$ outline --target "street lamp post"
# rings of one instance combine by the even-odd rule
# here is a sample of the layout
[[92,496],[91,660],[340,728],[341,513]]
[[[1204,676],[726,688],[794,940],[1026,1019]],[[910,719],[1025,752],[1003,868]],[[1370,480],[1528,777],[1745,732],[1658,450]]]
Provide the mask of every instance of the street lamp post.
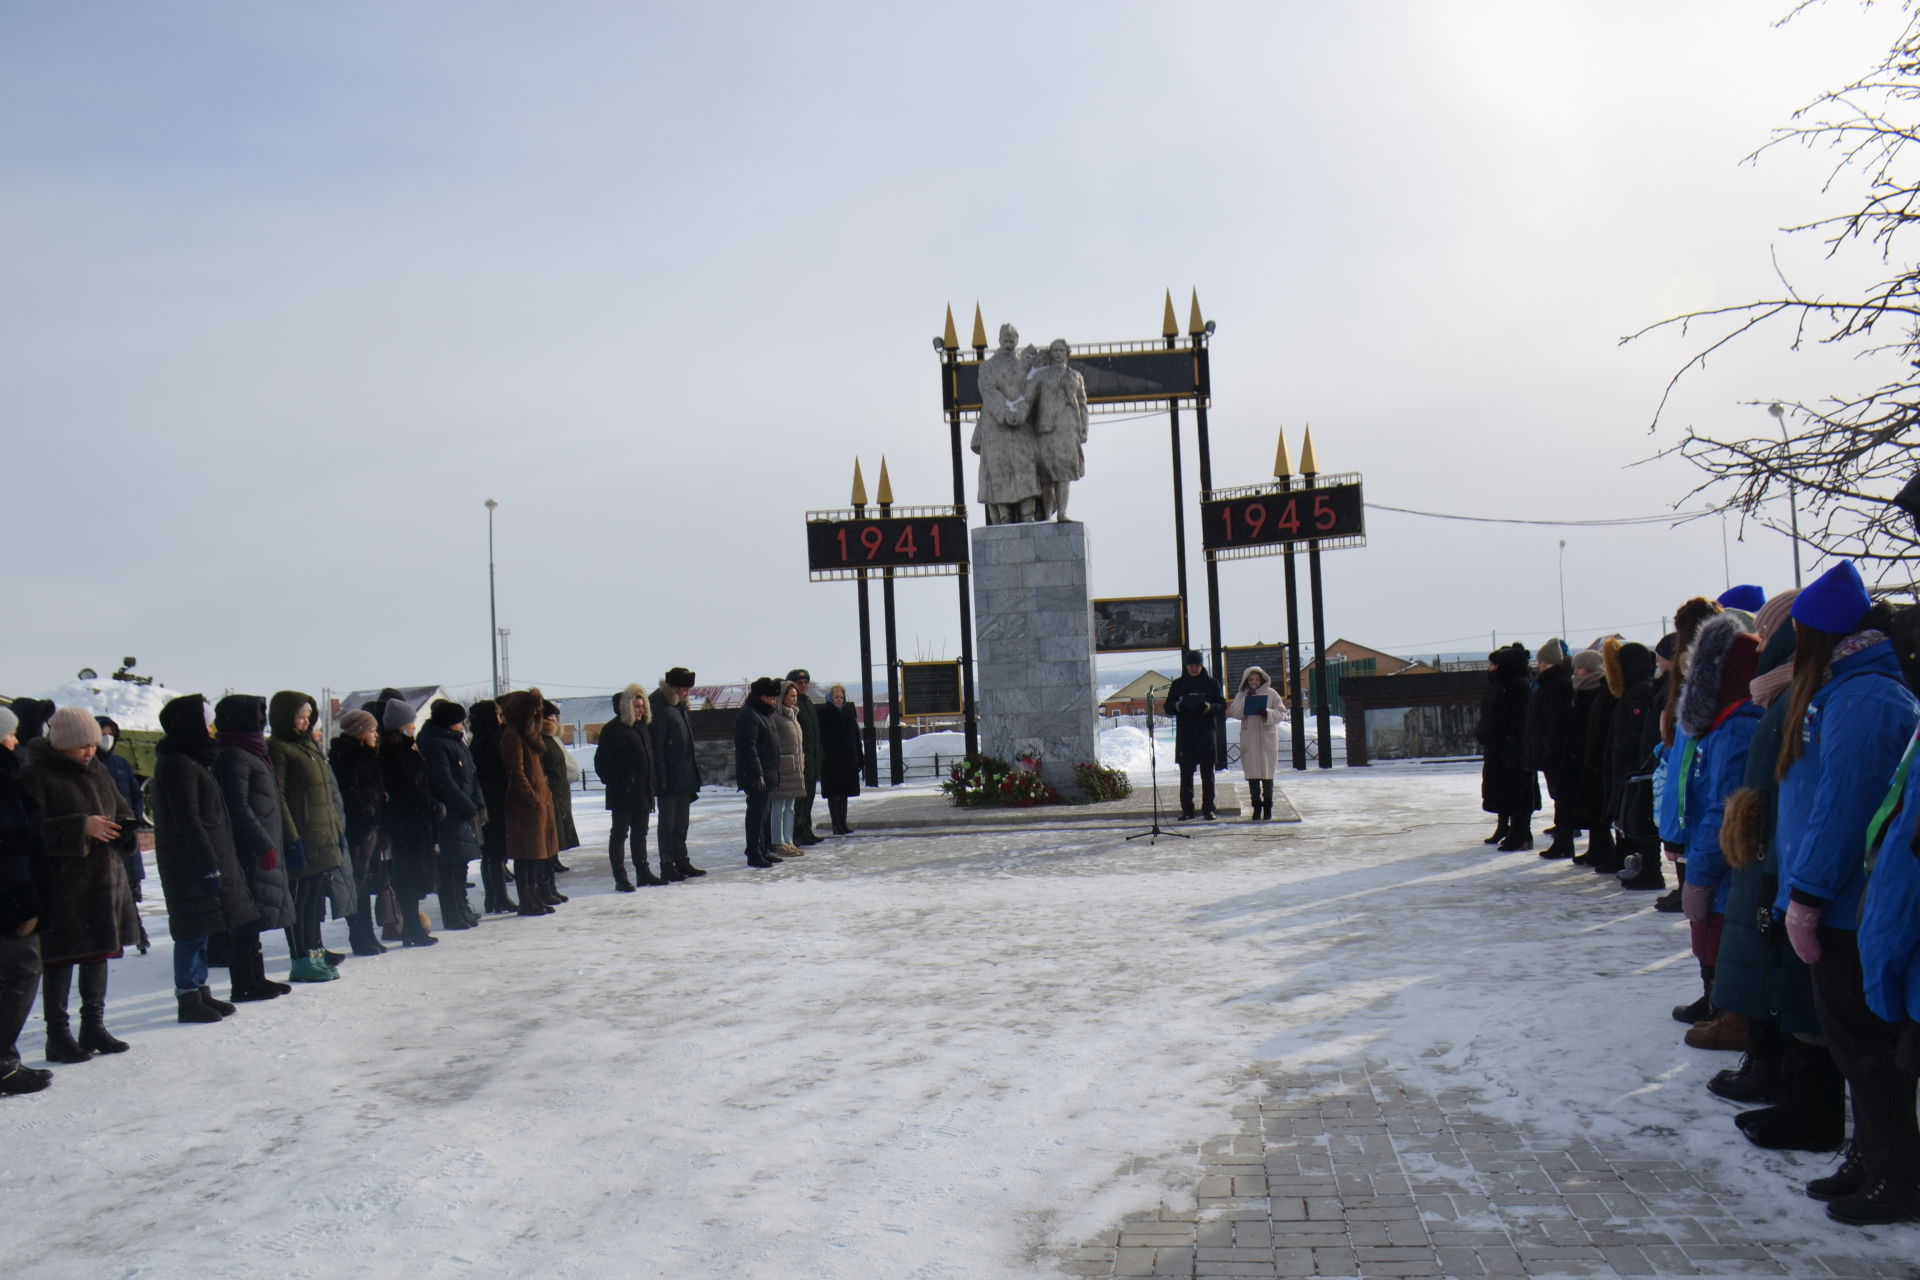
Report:
[[1783,440],[1783,468],[1785,472],[1793,546],[1794,580],[1796,589],[1802,586],[1802,580],[1800,538],[1797,519],[1797,504],[1790,467],[1790,440],[1784,420],[1785,410],[1779,402],[1770,404],[1768,411],[1780,426]]
[[493,529],[493,514],[498,504],[493,498],[487,498],[484,504],[488,514],[489,584],[491,667],[492,696],[497,702],[501,693],[497,607],[495,591],[495,575]]
[[1559,589],[1560,611],[1560,638],[1563,645],[1568,644],[1565,605],[1564,574],[1564,555],[1567,544],[1562,538],[1559,542]]

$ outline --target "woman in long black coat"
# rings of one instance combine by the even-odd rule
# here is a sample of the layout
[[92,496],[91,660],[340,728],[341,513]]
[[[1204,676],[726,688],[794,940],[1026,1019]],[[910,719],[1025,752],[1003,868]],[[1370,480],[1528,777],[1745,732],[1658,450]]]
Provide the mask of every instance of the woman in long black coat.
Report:
[[379,751],[385,793],[382,822],[390,850],[390,875],[400,918],[400,940],[407,946],[428,946],[437,942],[423,924],[418,902],[435,888],[435,829],[438,815],[426,764],[414,741],[415,713],[404,698],[391,698],[381,710],[383,729]]
[[[254,988],[267,981],[260,937],[268,929],[285,930],[290,960],[290,979],[308,981],[327,980],[310,962],[291,931],[298,919],[290,875],[291,864],[300,861],[303,850],[281,847],[290,821],[282,802],[266,739],[267,699],[256,695],[236,694],[221,698],[214,708],[218,751],[213,769],[228,807],[241,866],[256,908],[256,919],[230,935],[230,965],[237,963],[235,998],[261,998]],[[240,983],[241,974],[258,974],[259,982]],[[275,982],[275,989],[291,989]]]
[[212,772],[221,748],[207,730],[205,699],[198,694],[172,699],[158,716],[165,735],[157,745],[152,786],[156,860],[174,946],[174,970],[179,1022],[211,1023],[234,1011],[233,1005],[213,999],[207,983],[207,952],[212,934],[232,936],[248,929],[257,941],[251,951],[229,955],[234,1000],[269,999],[281,993],[278,985],[264,989],[250,969],[250,958],[258,955],[255,901],[235,843],[231,816],[221,787]]
[[[594,768],[604,787],[606,807],[612,814],[608,859],[617,891],[625,892],[687,878],[674,872],[667,850],[662,849],[660,877],[651,874],[646,851],[649,820],[655,806],[657,774],[650,729],[652,708],[645,689],[632,683],[611,699],[616,718],[602,727],[594,758]],[[625,842],[631,833],[635,881],[628,881],[625,866]]]
[[1531,816],[1540,804],[1537,776],[1529,761],[1526,748],[1530,686],[1527,649],[1518,643],[1490,652],[1488,678],[1477,735],[1483,749],[1482,797],[1484,810],[1497,816],[1496,832],[1484,842],[1498,845],[1502,852],[1532,849]]
[[380,768],[378,724],[366,710],[353,710],[341,715],[338,734],[329,747],[328,761],[342,798],[347,843],[358,898],[355,910],[347,916],[351,949],[356,956],[373,956],[385,953],[374,926],[374,904],[387,875],[387,852],[381,825],[384,803],[384,784]]
[[420,730],[416,740],[440,814],[437,830],[436,886],[445,930],[471,929],[480,922],[466,895],[466,871],[471,861],[481,856],[479,822],[485,805],[474,762],[461,733],[468,714],[460,704],[440,698],[431,705],[429,723]]
[[851,834],[853,829],[848,822],[848,800],[860,794],[864,756],[857,709],[849,703],[845,686],[836,682],[829,690],[828,704],[820,709],[818,717],[823,756],[820,788],[828,803],[833,833],[839,835]]
[[507,891],[507,866],[509,859],[506,836],[507,778],[499,744],[503,721],[497,702],[488,699],[475,702],[469,710],[470,751],[484,802],[485,819],[481,826],[481,873],[484,914],[517,913],[520,906]]

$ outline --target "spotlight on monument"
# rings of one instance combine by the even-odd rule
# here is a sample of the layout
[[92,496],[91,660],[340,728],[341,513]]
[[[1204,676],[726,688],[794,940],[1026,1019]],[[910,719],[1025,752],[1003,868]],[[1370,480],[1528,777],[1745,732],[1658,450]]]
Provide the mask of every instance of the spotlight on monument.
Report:
[[937,335],[932,338],[933,349],[937,352],[943,352],[946,348],[942,337]]
[[1205,322],[1203,329],[1204,334],[1209,337],[1213,336],[1216,331],[1216,322],[1210,319]]

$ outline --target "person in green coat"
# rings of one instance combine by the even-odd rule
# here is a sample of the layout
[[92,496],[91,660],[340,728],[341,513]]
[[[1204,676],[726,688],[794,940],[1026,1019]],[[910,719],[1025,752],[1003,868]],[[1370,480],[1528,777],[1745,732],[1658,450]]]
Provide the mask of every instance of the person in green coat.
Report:
[[326,981],[339,975],[324,949],[321,930],[332,882],[343,866],[345,822],[344,804],[327,759],[311,734],[316,706],[310,694],[285,690],[274,693],[269,703],[269,753],[282,800],[283,849],[301,851],[305,861],[289,868],[294,878],[295,922],[288,930],[289,954],[294,957],[292,981]]
[[817,710],[810,696],[810,673],[804,668],[795,668],[787,677],[797,688],[799,697],[796,709],[803,740],[805,793],[795,801],[793,832],[794,844],[801,846],[813,845],[823,842],[811,825],[811,811],[823,770],[824,750]]

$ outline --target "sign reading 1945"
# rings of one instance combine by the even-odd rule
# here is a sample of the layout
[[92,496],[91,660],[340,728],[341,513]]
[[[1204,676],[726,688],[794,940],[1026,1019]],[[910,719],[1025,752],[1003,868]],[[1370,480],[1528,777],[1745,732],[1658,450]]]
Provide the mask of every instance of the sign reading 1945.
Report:
[[1359,480],[1339,477],[1344,482],[1292,489],[1279,483],[1208,492],[1201,503],[1203,547],[1209,560],[1278,553],[1289,543],[1316,543],[1323,549],[1364,545],[1364,504]]
[[809,570],[814,578],[854,576],[860,570],[892,569],[905,575],[957,572],[970,559],[966,517],[949,508],[895,508],[887,516],[873,517],[840,511],[810,513],[807,523]]

